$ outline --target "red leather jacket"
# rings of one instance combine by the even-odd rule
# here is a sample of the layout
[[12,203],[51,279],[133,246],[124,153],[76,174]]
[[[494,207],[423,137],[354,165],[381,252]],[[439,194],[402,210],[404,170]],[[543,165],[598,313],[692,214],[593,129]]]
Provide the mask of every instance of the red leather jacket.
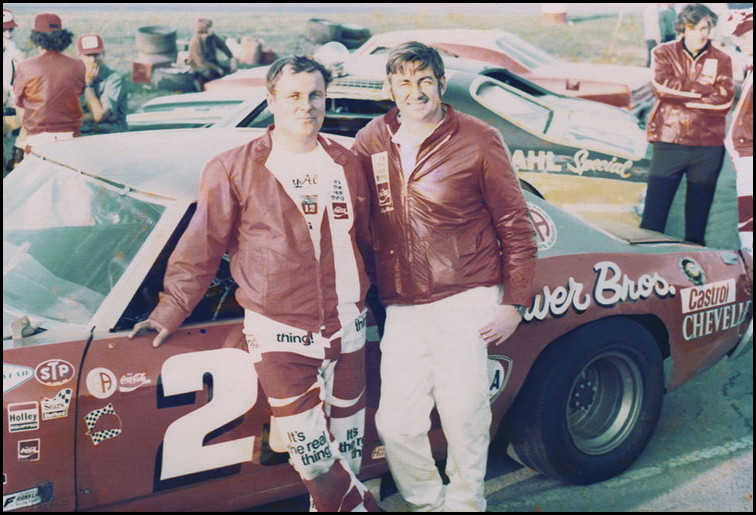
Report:
[[727,54],[709,44],[695,59],[686,51],[681,40],[660,44],[652,50],[654,75],[653,84],[656,100],[647,124],[647,138],[650,143],[661,142],[692,146],[720,146],[724,144],[726,125],[726,116],[732,104],[735,92],[731,59]]
[[[535,272],[537,246],[527,207],[509,158],[509,152],[497,130],[481,121],[447,106],[447,116],[421,145],[414,171],[402,171],[398,146],[391,139],[399,128],[397,108],[372,121],[358,133],[352,150],[361,158],[373,200],[373,244],[376,251],[376,280],[382,301],[387,304],[419,304],[432,302],[475,287],[504,284],[503,304],[530,305],[532,298],[532,282]],[[412,173],[407,182],[403,176]]]
[[318,142],[344,173],[318,177],[326,185],[333,184],[331,196],[319,203],[327,211],[322,224],[320,261],[316,260],[313,242],[301,206],[294,203],[277,178],[264,166],[272,148],[270,129],[265,135],[216,156],[206,164],[202,174],[196,211],[170,258],[159,303],[149,317],[174,332],[202,298],[225,252],[229,254],[232,276],[239,286],[235,296],[242,307],[288,325],[329,336],[337,331],[343,324],[354,320],[364,308],[364,300],[369,284],[360,251],[371,254],[369,228],[369,200],[365,180],[358,161],[349,150],[322,135]]
[[732,154],[738,157],[753,157],[753,72],[751,71],[744,81],[739,101],[733,115],[727,143],[729,149]]

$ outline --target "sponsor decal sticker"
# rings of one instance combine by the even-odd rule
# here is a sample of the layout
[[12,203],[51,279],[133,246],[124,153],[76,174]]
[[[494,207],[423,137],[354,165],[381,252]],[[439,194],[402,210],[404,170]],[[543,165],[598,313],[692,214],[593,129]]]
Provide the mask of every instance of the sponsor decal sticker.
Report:
[[52,500],[53,496],[53,487],[52,483],[46,483],[33,488],[12,493],[3,496],[3,511],[10,511],[40,504]]
[[547,250],[555,244],[557,240],[557,229],[553,220],[547,212],[535,204],[527,201],[528,210],[529,208],[531,218],[537,237],[538,250],[543,251]]
[[348,219],[349,217],[348,208],[346,202],[333,202],[332,207],[334,219]]
[[[94,410],[86,415],[85,420],[88,430],[85,434],[90,436],[95,446],[104,441],[115,437],[122,433],[121,420],[115,411],[113,405],[109,403],[108,405],[100,409]],[[93,431],[97,425],[99,420],[106,415],[112,415],[112,417],[107,417],[106,421],[111,423],[105,425],[105,428],[97,431]]]
[[376,187],[379,207],[381,213],[393,212],[394,208],[390,192],[389,181],[388,156],[387,152],[380,153],[371,155],[374,179]]
[[3,363],[3,394],[5,394],[19,386],[34,377],[34,371],[32,368],[28,367],[5,363]]
[[374,448],[371,454],[371,458],[374,460],[381,459],[385,459],[385,446],[381,445]]
[[301,202],[303,213],[306,215],[316,215],[318,212],[318,195],[315,194],[311,195],[301,195]]
[[36,430],[39,429],[39,404],[36,400],[31,402],[16,403],[7,405],[8,419],[8,428],[10,433]]
[[489,398],[490,402],[494,402],[500,395],[503,391],[510,377],[513,363],[511,358],[504,356],[498,356],[490,355],[488,361],[489,393]]
[[92,369],[87,375],[86,385],[89,392],[96,398],[103,399],[110,397],[117,390],[118,384],[117,379],[114,373],[108,369],[100,367]]
[[146,377],[146,373],[142,372],[138,373],[128,373],[120,377],[119,384],[119,392],[131,392],[144,385],[150,384],[151,380]]
[[41,404],[42,404],[42,420],[49,420],[59,418],[67,417],[70,403],[73,393],[73,389],[69,388],[61,390],[52,398],[47,398],[43,397]]
[[523,319],[527,322],[534,320],[544,320],[547,316],[560,317],[564,315],[571,309],[579,314],[585,311],[593,304],[609,309],[620,303],[641,301],[653,296],[664,298],[676,295],[676,288],[657,273],[643,275],[634,279],[622,272],[620,266],[610,261],[601,261],[592,266],[597,276],[591,290],[570,276],[565,286],[558,286],[553,289],[547,285],[542,288],[541,293],[536,294],[530,308],[526,312]]
[[[512,164],[515,169],[523,171],[532,171],[558,173],[567,171],[573,174],[582,175],[589,173],[603,172],[622,178],[628,178],[632,176],[630,172],[634,163],[632,160],[621,160],[614,156],[610,159],[592,158],[590,152],[586,149],[580,149],[572,156],[555,156],[554,151],[540,151],[528,150],[526,154],[522,149],[517,149],[512,154]],[[564,166],[560,163],[564,161]]]
[[736,286],[734,278],[708,284],[687,288],[680,290],[682,313],[687,315],[683,318],[682,330],[684,339],[688,341],[739,326],[745,321],[750,312],[751,300],[736,303]]
[[18,441],[18,454],[17,452],[18,461],[40,461],[41,446],[40,439],[22,440]]
[[38,382],[47,386],[59,386],[72,380],[75,375],[75,369],[72,364],[64,360],[58,359],[50,359],[38,365],[35,370],[35,376]]
[[702,268],[694,259],[685,257],[680,260],[679,265],[684,273],[693,284],[699,286],[704,284],[706,280],[705,274]]

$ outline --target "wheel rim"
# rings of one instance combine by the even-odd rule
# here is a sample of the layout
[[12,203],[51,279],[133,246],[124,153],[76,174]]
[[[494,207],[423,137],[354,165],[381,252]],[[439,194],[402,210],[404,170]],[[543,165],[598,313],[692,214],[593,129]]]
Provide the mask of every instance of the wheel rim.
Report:
[[598,356],[585,366],[573,383],[570,393],[566,410],[568,429],[574,443],[579,450],[587,454],[596,455],[608,453],[623,443],[632,431],[640,414],[644,397],[644,390],[641,371],[635,361],[625,354],[614,352],[607,352]]

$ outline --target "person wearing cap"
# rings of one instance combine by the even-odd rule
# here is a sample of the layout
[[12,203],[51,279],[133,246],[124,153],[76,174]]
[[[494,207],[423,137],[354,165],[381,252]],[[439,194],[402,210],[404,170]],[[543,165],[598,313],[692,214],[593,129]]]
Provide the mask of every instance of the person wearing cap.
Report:
[[20,119],[16,113],[12,90],[13,81],[18,63],[24,58],[23,54],[17,47],[13,39],[15,29],[18,25],[11,10],[4,8],[3,13],[3,105],[4,109],[3,116],[3,177],[9,172],[13,158],[15,141],[21,126]]
[[104,61],[105,53],[103,38],[97,34],[82,34],[77,41],[77,52],[86,65],[86,85],[84,95],[84,119],[81,130],[81,135],[122,132],[127,130],[128,92],[122,75],[107,66]]
[[[201,18],[197,22],[196,31],[189,43],[187,62],[195,72],[195,79],[197,83],[197,88],[201,91],[204,83],[221,77],[235,70],[236,62],[232,52],[221,38],[216,35],[212,28],[213,24],[212,20]],[[222,52],[230,59],[228,65],[219,62],[217,55],[218,50]]]
[[676,32],[682,35],[680,39],[658,45],[652,51],[653,85],[655,100],[646,128],[646,136],[653,149],[641,228],[664,232],[672,203],[683,176],[686,176],[685,223],[685,240],[705,246],[705,235],[710,211],[725,152],[726,115],[732,106],[735,90],[731,57],[715,46],[709,38],[719,18],[706,4],[686,4],[679,13],[675,25]]
[[741,51],[749,60],[739,99],[732,117],[725,143],[726,147],[736,169],[736,185],[738,200],[738,230],[742,248],[753,255],[753,8],[731,11],[725,24],[726,30],[734,39]]
[[73,34],[64,28],[60,17],[53,13],[42,13],[35,16],[30,38],[39,51],[39,55],[27,59],[19,63],[14,81],[13,90],[17,107],[23,108],[22,130],[16,145],[26,149],[37,142],[71,138],[79,135],[83,114],[79,97],[84,93],[85,83],[85,64],[79,59],[67,56],[61,53],[73,43]]

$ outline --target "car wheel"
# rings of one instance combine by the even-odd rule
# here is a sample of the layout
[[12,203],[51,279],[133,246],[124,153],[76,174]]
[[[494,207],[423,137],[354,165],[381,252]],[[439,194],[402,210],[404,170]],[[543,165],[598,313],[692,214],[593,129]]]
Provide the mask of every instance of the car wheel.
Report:
[[623,472],[643,451],[654,431],[660,414],[664,389],[664,375],[660,351],[652,335],[641,325],[629,319],[613,318],[599,321],[580,328],[550,345],[537,360],[507,417],[505,428],[510,437],[510,449],[521,463],[547,476],[576,484],[589,484],[609,479]]

